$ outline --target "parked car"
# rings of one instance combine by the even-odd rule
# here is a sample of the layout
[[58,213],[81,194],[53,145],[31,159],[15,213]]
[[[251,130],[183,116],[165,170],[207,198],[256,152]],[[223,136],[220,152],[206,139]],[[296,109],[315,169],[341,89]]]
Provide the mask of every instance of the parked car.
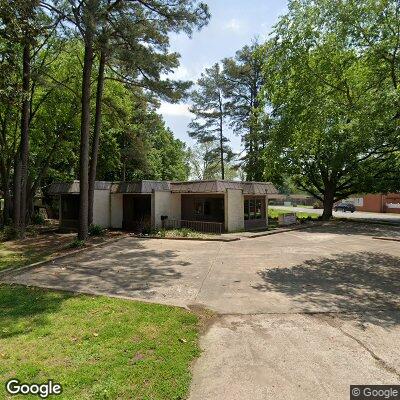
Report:
[[334,206],[334,211],[339,211],[339,210],[344,212],[348,211],[352,213],[356,211],[356,207],[351,203],[339,203]]

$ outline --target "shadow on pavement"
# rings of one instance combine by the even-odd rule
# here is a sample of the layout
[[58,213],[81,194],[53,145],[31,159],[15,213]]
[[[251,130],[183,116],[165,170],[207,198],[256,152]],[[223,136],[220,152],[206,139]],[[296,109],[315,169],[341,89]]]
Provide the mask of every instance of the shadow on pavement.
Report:
[[360,222],[346,221],[335,221],[322,225],[317,225],[310,228],[309,227],[309,231],[315,233],[329,233],[343,235],[355,235],[383,237],[391,237],[400,238],[400,227],[382,224]]
[[381,253],[359,252],[339,254],[326,258],[307,260],[301,264],[286,268],[277,268],[258,271],[264,283],[252,286],[256,290],[260,291],[279,292],[291,297],[295,303],[302,305],[304,312],[314,312],[316,308],[334,312],[363,312],[362,321],[384,326],[392,326],[400,323],[400,258]]
[[128,246],[125,239],[108,246],[90,250],[82,255],[56,261],[53,265],[49,263],[39,268],[17,274],[19,282],[23,283],[25,272],[30,284],[41,286],[55,287],[71,291],[94,291],[106,294],[129,295],[134,291],[140,291],[142,296],[151,295],[151,289],[160,286],[168,286],[169,281],[181,279],[182,274],[173,267],[178,265],[185,266],[191,264],[178,259],[178,253],[171,250],[149,250],[139,240],[131,241]]

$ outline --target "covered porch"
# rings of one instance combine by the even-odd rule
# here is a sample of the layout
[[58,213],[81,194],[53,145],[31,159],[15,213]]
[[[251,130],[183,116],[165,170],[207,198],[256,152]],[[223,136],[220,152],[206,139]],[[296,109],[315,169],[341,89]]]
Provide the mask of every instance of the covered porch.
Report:
[[178,220],[168,218],[163,221],[163,226],[168,229],[175,229],[186,228],[201,232],[221,234],[225,229],[225,221],[224,194],[219,194],[202,193],[198,194],[181,194],[181,218]]
[[122,194],[123,202],[123,206],[122,229],[127,231],[138,232],[143,232],[150,231],[151,227],[151,194]]

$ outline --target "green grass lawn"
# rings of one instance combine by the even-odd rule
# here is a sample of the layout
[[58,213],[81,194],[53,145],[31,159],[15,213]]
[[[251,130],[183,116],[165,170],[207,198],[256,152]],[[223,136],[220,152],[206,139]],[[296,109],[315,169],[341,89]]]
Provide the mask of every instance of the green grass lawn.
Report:
[[[76,248],[71,248],[71,244],[76,237],[76,233],[60,233],[56,232],[36,233],[29,232],[25,239],[19,240],[2,241],[2,236],[0,230],[0,271],[9,268],[15,268],[37,262],[44,261],[72,250]],[[110,239],[120,236],[121,232],[109,232],[102,236],[95,236],[88,238],[87,245],[104,242]]]
[[[282,209],[273,209],[269,208],[268,211],[268,216],[271,218],[278,218],[279,216],[280,215],[292,212]],[[309,217],[313,219],[318,219],[319,215],[319,214],[311,212],[296,212],[296,215],[298,219],[305,219]]]
[[49,254],[38,253],[33,250],[21,251],[17,251],[10,247],[7,242],[4,243],[0,243],[0,271],[12,267],[16,268],[28,264],[46,260],[49,256]]
[[155,230],[150,234],[152,235],[160,237],[175,238],[204,238],[202,239],[210,238],[214,238],[218,235],[216,234],[199,232],[188,228],[181,228],[177,229],[161,229]]
[[[43,383],[50,379],[62,385],[63,392],[59,399],[111,399],[164,400],[184,399],[187,394],[191,377],[190,370],[191,362],[199,355],[198,338],[198,320],[196,316],[182,309],[112,298],[73,294],[18,286],[0,285],[0,375],[2,379],[0,387],[0,398],[7,398],[4,386],[5,381],[14,377],[23,382]],[[39,397],[19,396],[15,398],[27,399]]]
[[49,233],[51,234],[30,235],[24,240],[0,241],[0,270],[8,268],[15,268],[48,259],[53,255],[66,249],[68,245],[73,239],[74,235],[70,234],[59,235],[61,234]]

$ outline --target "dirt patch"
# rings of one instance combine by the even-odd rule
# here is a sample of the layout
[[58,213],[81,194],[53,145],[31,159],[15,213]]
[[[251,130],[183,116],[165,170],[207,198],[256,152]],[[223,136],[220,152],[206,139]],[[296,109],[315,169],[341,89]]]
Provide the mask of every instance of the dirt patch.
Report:
[[189,310],[193,313],[198,317],[199,321],[198,325],[200,334],[206,334],[212,325],[219,320],[221,316],[219,314],[212,311],[199,304],[192,304],[188,306]]

